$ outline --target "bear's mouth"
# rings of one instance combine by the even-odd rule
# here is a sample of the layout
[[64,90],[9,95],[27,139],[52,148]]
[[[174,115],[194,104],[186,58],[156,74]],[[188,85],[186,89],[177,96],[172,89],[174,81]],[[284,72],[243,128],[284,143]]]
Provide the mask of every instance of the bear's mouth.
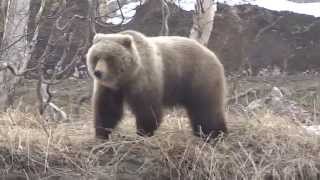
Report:
[[114,81],[107,81],[99,79],[96,79],[97,82],[101,85],[107,88],[113,89],[116,90],[118,89],[117,83]]

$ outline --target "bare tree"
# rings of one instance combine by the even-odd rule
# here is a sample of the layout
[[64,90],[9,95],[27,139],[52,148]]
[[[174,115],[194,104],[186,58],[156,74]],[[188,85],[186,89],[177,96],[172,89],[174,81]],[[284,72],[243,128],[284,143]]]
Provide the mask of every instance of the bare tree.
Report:
[[[2,39],[4,31],[4,26],[6,14],[7,1],[6,0],[2,0],[1,2],[0,0],[0,46],[1,48]],[[0,55],[1,57],[1,52]]]
[[161,6],[162,14],[162,24],[160,32],[160,35],[168,36],[169,34],[168,20],[170,16],[170,10],[168,4],[169,3],[165,0],[161,0],[161,4],[162,8]]
[[202,44],[207,45],[209,39],[212,31],[214,19],[214,17],[217,7],[216,3],[212,0],[197,0],[195,6],[195,11],[193,17],[193,25],[190,32],[190,38],[194,39],[201,43]]
[[[50,91],[50,86],[61,82],[71,76],[72,72],[79,64],[84,63],[84,56],[91,43],[92,34],[95,33],[95,25],[97,24],[99,4],[97,0],[71,0],[67,1],[61,0],[39,0],[35,1],[15,0],[1,0],[1,15],[0,22],[3,22],[3,35],[0,53],[1,57],[0,66],[0,108],[4,110],[8,107],[13,104],[15,89],[23,76],[30,75],[29,71],[36,74],[32,77],[38,80],[37,87],[37,91],[39,102],[39,111],[41,114],[45,112],[47,107],[52,108],[60,113],[65,118],[65,113],[59,108],[51,102],[52,97]],[[117,0],[117,4],[121,12],[121,1]],[[99,22],[99,25],[108,25]],[[2,11],[6,8],[6,12]]]

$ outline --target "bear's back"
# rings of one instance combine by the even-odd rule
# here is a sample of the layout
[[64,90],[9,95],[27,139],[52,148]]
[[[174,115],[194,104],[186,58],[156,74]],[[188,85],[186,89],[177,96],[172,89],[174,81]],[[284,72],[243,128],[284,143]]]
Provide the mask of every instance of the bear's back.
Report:
[[194,84],[198,83],[201,84],[202,82],[205,87],[207,83],[211,83],[211,78],[220,77],[223,73],[223,69],[222,65],[214,53],[194,40],[182,37],[174,36],[162,36],[158,37],[151,37],[147,40],[155,44],[160,54],[162,60],[163,66],[164,90],[164,103],[168,105],[181,104],[185,104],[184,100],[189,98],[185,96],[190,96],[192,90],[194,86]]

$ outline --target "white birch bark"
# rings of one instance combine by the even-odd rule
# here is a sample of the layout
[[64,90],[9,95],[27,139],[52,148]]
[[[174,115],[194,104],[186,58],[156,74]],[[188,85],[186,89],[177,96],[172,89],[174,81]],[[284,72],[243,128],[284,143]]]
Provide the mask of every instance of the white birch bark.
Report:
[[193,16],[193,25],[190,32],[190,36],[189,37],[196,40],[202,44],[206,46],[208,42],[212,31],[215,13],[217,9],[216,2],[215,4],[213,0],[197,0],[195,7],[195,12]]
[[[21,72],[25,69],[27,64],[27,60],[26,56],[28,55],[27,36],[26,37],[27,29],[28,17],[30,0],[2,0],[2,3],[6,3],[3,1],[7,1],[7,11],[4,26],[4,32],[1,47],[2,50],[4,50],[1,57],[1,62],[2,66],[5,66],[5,63],[9,63],[15,67],[17,73]],[[13,97],[16,85],[19,81],[20,77],[15,76],[7,70],[2,70],[0,73],[0,108],[3,110],[13,103]]]

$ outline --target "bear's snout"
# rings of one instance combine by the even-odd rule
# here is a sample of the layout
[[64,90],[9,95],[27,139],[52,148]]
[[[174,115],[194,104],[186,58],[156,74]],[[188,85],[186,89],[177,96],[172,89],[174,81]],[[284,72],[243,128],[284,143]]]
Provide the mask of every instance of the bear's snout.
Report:
[[99,79],[103,78],[102,77],[102,72],[98,70],[95,70],[94,72],[94,76]]
[[106,66],[108,66],[105,60],[99,60],[96,65],[94,69],[93,75],[98,79],[105,79],[105,77],[104,77],[107,72],[108,72],[108,67]]

